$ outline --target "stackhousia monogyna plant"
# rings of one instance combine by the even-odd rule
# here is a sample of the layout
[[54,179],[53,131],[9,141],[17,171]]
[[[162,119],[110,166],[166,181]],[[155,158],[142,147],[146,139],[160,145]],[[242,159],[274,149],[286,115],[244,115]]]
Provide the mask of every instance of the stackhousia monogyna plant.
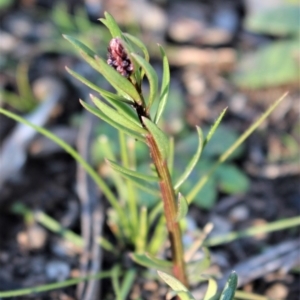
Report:
[[[116,199],[110,192],[105,194],[120,218],[120,233],[129,236],[135,242],[136,253],[131,257],[142,265],[156,267],[162,270],[170,270],[173,276],[169,273],[159,272],[160,277],[183,299],[194,299],[187,289],[189,284],[182,240],[181,230],[179,222],[186,216],[189,204],[198,190],[202,187],[219,164],[226,160],[229,156],[277,106],[283,97],[278,101],[223,154],[209,173],[200,180],[198,185],[191,190],[187,198],[180,193],[180,187],[189,176],[199,159],[202,151],[211,138],[224,116],[226,108],[220,115],[206,137],[204,138],[201,129],[196,127],[199,138],[199,143],[197,151],[180,177],[174,183],[171,176],[171,159],[174,149],[171,141],[158,125],[167,102],[170,83],[170,77],[169,64],[164,49],[158,44],[162,58],[163,72],[161,86],[159,87],[158,77],[154,69],[149,62],[149,54],[145,45],[137,38],[121,31],[111,14],[105,13],[105,18],[101,20],[111,33],[112,37],[108,47],[108,59],[103,59],[82,43],[71,36],[63,36],[78,49],[83,59],[104,77],[117,92],[112,93],[97,86],[77,73],[67,68],[69,73],[98,93],[103,99],[90,95],[95,107],[80,100],[83,107],[117,129],[122,137],[120,141],[124,140],[123,134],[130,136],[137,141],[147,144],[156,174],[143,174],[134,170],[123,160],[124,165],[122,166],[111,160],[106,161],[114,170],[137,186],[144,188],[149,185],[148,191],[153,192],[154,186],[150,183],[156,183],[159,189],[162,202],[154,209],[156,213],[163,206],[172,255],[172,267],[168,269],[165,261],[149,256],[142,256],[145,247],[139,247],[139,238],[145,239],[146,234],[147,211],[142,209],[140,215],[138,215],[137,203],[133,203],[133,199],[128,199],[128,208],[130,215],[127,215]],[[227,299],[232,299],[237,283],[236,273],[232,273],[222,294]],[[215,280],[209,279],[208,296],[216,296]],[[149,91],[146,96],[142,88],[142,82],[145,75],[149,84]]]

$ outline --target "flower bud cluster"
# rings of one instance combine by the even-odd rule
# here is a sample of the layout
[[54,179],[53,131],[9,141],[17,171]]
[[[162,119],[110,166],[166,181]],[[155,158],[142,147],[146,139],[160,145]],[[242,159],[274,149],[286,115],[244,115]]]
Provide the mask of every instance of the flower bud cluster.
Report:
[[133,65],[120,39],[118,38],[113,38],[110,42],[108,48],[108,56],[107,63],[115,69],[123,76],[128,77],[132,74],[133,70]]

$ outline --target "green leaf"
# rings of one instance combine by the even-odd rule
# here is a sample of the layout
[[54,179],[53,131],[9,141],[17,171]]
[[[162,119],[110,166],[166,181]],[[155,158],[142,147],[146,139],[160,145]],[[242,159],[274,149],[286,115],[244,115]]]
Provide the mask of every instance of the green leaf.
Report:
[[168,160],[167,162],[169,171],[171,176],[172,176],[173,172],[174,164],[174,147],[175,149],[174,137],[170,137],[169,140],[169,151]]
[[119,173],[132,176],[138,178],[142,180],[158,182],[159,180],[160,179],[156,176],[146,175],[129,169],[121,166],[110,160],[106,160],[106,161],[113,169]]
[[109,29],[109,30],[113,38],[120,37],[122,33],[118,25],[112,15],[107,12],[104,13],[105,18],[98,19]]
[[126,115],[121,113],[110,107],[104,103],[99,99],[96,97],[92,95],[90,95],[91,98],[94,103],[107,117],[111,119],[115,122],[133,131],[135,131],[141,134],[145,134],[146,130],[141,127],[141,125],[137,125],[137,124],[128,119]]
[[198,132],[199,142],[197,150],[195,154],[192,158],[188,165],[183,173],[177,181],[175,185],[174,184],[174,189],[177,190],[181,185],[186,180],[193,170],[199,160],[203,147],[203,134],[201,129],[199,128],[201,127],[196,126],[197,132]]
[[235,293],[237,286],[238,279],[237,274],[233,271],[230,276],[223,290],[221,295],[220,300],[233,300],[234,298]]
[[144,254],[146,245],[148,229],[147,208],[145,206],[142,206],[140,210],[139,221],[138,228],[135,240],[136,249],[136,253]]
[[[29,287],[20,289],[16,289],[8,291],[1,291],[0,294],[1,299],[4,298],[8,298],[12,299],[12,297],[18,297],[28,295],[37,295],[37,293],[46,292],[54,290],[71,286],[76,285],[82,282],[87,281],[94,280],[98,280],[111,277],[111,271],[107,271],[105,272],[101,272],[94,275],[91,275],[83,277],[69,279],[62,282],[59,282],[42,285],[37,286],[33,287]],[[23,299],[25,298],[24,296]]]
[[298,39],[277,41],[269,44],[260,48],[256,51],[242,56],[239,62],[235,72],[232,77],[233,80],[239,87],[249,89],[257,89],[275,87],[282,85],[289,85],[298,84],[299,80],[299,62],[297,62],[297,53],[299,53],[299,37]]
[[114,99],[115,101],[122,102],[129,104],[132,104],[132,101],[130,101],[127,99],[123,97],[110,92],[103,89],[91,82],[76,72],[66,67],[67,72],[80,81],[90,88],[97,92],[106,99]]
[[216,281],[212,278],[211,277],[208,281],[208,287],[207,291],[203,300],[214,300],[217,295],[217,289],[218,289]]
[[150,58],[149,53],[146,46],[145,45],[141,40],[132,35],[128,33],[122,33],[122,37],[123,36],[131,42],[141,49],[144,55],[145,59],[145,60],[149,62]]
[[176,220],[177,222],[186,217],[186,216],[188,212],[188,203],[185,197],[180,193],[178,195],[178,204]]
[[123,97],[105,90],[99,87],[72,70],[66,67],[66,70],[73,76],[77,79],[82,82],[89,87],[97,92],[108,102],[118,110],[121,114],[126,116],[128,118],[134,123],[135,123],[140,126],[140,123],[134,110],[129,107],[128,104],[132,104],[132,102],[127,99]]
[[145,142],[145,139],[140,135],[126,128],[118,123],[117,123],[108,117],[98,109],[95,108],[81,100],[80,101],[81,105],[86,109],[101,119],[117,129],[140,141]]
[[150,64],[150,63],[140,56],[134,53],[131,53],[131,55],[134,59],[141,67],[144,70],[149,82],[149,89],[150,89],[148,101],[146,111],[147,109],[148,113],[153,103],[157,97],[158,87],[158,80],[156,72]]
[[75,48],[84,53],[88,56],[93,58],[93,57],[97,54],[81,42],[76,39],[75,38],[68,35],[63,35],[63,37],[71,43]]
[[116,296],[116,300],[123,300],[121,296],[121,291],[119,283],[120,271],[120,267],[119,265],[115,265],[112,269],[111,274],[112,281],[112,285],[114,292]]
[[202,249],[204,254],[204,257],[201,259],[196,261],[192,261],[187,264],[187,271],[189,276],[195,274],[199,275],[209,268],[211,263],[211,258],[209,250],[207,248],[203,247]]
[[9,6],[13,3],[13,0],[1,0],[0,3],[0,8],[3,9]]
[[131,175],[124,173],[119,173],[120,175],[129,180],[137,187],[142,190],[150,194],[151,195],[158,197],[160,196],[160,192],[158,190],[157,186],[155,186],[151,184],[146,183],[145,181]]
[[250,15],[246,20],[246,26],[249,31],[277,36],[291,35],[298,35],[299,31],[300,6],[298,1],[298,5],[279,5],[274,8],[262,10],[258,13],[254,15]]
[[158,274],[165,283],[170,286],[173,291],[183,300],[195,300],[195,299],[185,286],[178,280],[174,277],[166,273],[160,271],[156,271],[158,272]]
[[142,119],[146,127],[149,131],[153,137],[159,150],[162,157],[165,161],[168,157],[169,151],[169,141],[164,132],[160,130],[156,124],[155,124],[150,120],[148,118],[142,117]]
[[227,110],[227,106],[221,113],[209,131],[203,143],[203,149],[210,140],[214,134],[225,114]]
[[110,66],[101,58],[97,56],[96,57],[96,63],[98,66],[98,70],[116,90],[119,90],[124,93],[131,97],[132,100],[137,103],[141,105],[142,103],[141,97],[134,86],[133,85],[127,78],[118,73],[115,69]]
[[128,296],[133,286],[136,276],[137,271],[133,269],[129,269],[131,270],[126,271],[120,289],[121,298],[124,299],[128,299]]
[[145,267],[153,269],[158,269],[163,270],[166,272],[171,273],[172,271],[172,262],[156,258],[148,254],[142,254],[132,253],[131,256],[132,259],[137,263]]
[[247,176],[244,172],[234,165],[232,164],[222,164],[216,171],[216,176],[218,181],[218,185],[221,191],[229,194],[240,193],[244,193],[248,191],[250,184],[250,182]]
[[164,111],[167,101],[169,93],[170,81],[170,71],[168,59],[164,50],[162,46],[160,44],[159,47],[162,56],[163,64],[163,72],[161,88],[159,103],[157,111],[155,118],[155,123],[157,124],[158,123],[160,118]]
[[[220,125],[211,138],[210,141],[203,150],[202,153],[202,157],[213,158],[215,158],[223,154],[239,137],[239,136],[238,132],[237,132],[231,128],[229,128],[224,125],[220,124]],[[229,160],[232,160],[241,157],[244,151],[245,147],[245,145],[239,145],[232,153],[230,156]]]

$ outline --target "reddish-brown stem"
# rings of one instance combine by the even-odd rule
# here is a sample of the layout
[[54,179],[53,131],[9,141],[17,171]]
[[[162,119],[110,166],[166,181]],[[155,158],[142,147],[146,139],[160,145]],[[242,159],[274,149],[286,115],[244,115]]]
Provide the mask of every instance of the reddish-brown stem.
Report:
[[152,135],[148,134],[146,137],[147,143],[149,147],[151,156],[159,177],[161,178],[159,183],[163,202],[166,221],[171,246],[173,265],[173,275],[182,283],[188,288],[188,282],[186,274],[184,258],[184,251],[182,241],[181,230],[179,224],[176,220],[177,211],[176,204],[175,194],[171,180],[170,174],[168,169],[166,160],[162,158],[155,141]]

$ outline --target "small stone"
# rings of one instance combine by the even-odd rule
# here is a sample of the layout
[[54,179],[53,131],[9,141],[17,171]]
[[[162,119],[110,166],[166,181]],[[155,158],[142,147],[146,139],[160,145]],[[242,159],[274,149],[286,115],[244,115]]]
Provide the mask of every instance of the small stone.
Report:
[[232,220],[230,221],[237,222],[244,221],[249,218],[249,209],[244,205],[240,205],[235,207],[229,212],[229,218]]
[[66,280],[69,277],[70,271],[71,270],[69,265],[62,261],[55,260],[48,262],[46,265],[46,273],[47,277],[49,280],[62,281]]
[[23,249],[30,250],[38,250],[44,247],[47,239],[48,235],[46,230],[40,226],[36,224],[35,224],[28,226],[27,230],[18,233],[17,238],[17,240],[20,245]]
[[288,293],[288,287],[281,283],[277,283],[268,288],[266,292],[266,296],[271,299],[287,299]]

